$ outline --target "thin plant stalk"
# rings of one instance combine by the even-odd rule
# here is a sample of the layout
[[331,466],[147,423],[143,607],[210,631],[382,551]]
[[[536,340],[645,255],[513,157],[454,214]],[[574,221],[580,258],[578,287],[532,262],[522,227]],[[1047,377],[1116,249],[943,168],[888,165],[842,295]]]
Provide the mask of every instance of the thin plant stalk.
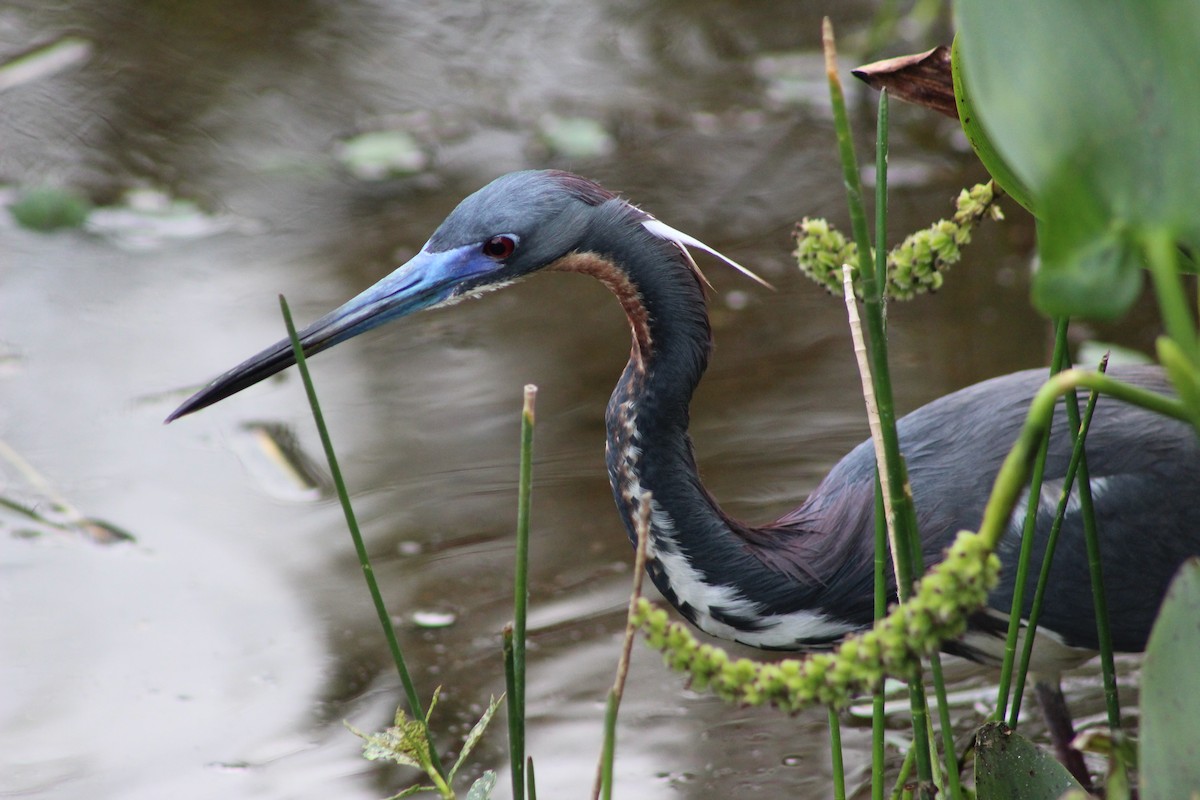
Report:
[[846,793],[843,756],[839,713],[831,706],[828,710],[828,720],[831,748],[831,753],[834,800],[846,800]]
[[520,442],[520,456],[514,587],[514,615],[511,638],[511,684],[507,689],[513,796],[514,800],[523,800],[525,785],[525,700],[526,678],[526,627],[528,600],[528,563],[531,499],[532,453],[537,387],[531,384],[524,387]]
[[[1022,530],[1020,551],[1018,557],[1009,622],[997,693],[997,701],[993,719],[998,721],[1003,720],[1007,712],[1013,677],[1013,671],[1017,661],[1017,646],[1024,603],[1024,593],[1031,564],[1035,530],[1039,503],[1032,500],[1040,495],[1049,448],[1051,419],[1045,437],[1041,440],[1033,467],[1028,491],[1031,500],[1028,504]],[[1064,316],[1055,319],[1055,341],[1050,370],[1051,375],[1061,372],[1067,362],[1067,340],[1068,320]],[[1013,707],[1020,709],[1019,689],[1013,699]],[[1023,685],[1024,675],[1018,677],[1018,685]]]
[[866,220],[861,182],[836,61],[836,50],[831,22],[826,17],[823,22],[823,40],[826,70],[837,139],[853,232],[858,250],[860,271],[871,345],[871,363],[880,429],[879,435],[884,457],[880,463],[886,490],[884,498],[889,524],[894,566],[897,574],[897,592],[902,601],[910,592],[914,576],[910,556],[908,517],[897,510],[896,505],[903,502],[905,494],[901,470],[896,466],[901,463],[889,370],[886,357],[886,336],[883,311],[871,256],[872,250]]
[[905,788],[907,784],[913,768],[915,760],[915,748],[909,748],[899,770],[893,790],[890,796],[891,800],[896,800],[904,795]]
[[[993,719],[1002,721],[1008,711],[1009,698],[1013,693],[1012,686],[1017,659],[1017,653],[1024,600],[1024,589],[1032,558],[1032,551],[1038,506],[1032,499],[1028,507],[1022,531],[1021,546],[1015,575],[1009,625],[1007,633],[997,692],[997,701]],[[1037,497],[1043,482],[1049,446],[1049,431],[1039,445],[1035,461],[1032,467],[1029,494],[1031,498]],[[1019,707],[1020,699],[1013,696],[1013,708]],[[1018,687],[1023,683],[1023,675],[1017,678]]]
[[887,229],[888,191],[889,113],[889,96],[886,88],[880,91],[877,115],[875,209],[875,242],[873,280],[875,291],[866,296],[873,303],[879,303],[886,322],[886,307],[884,303],[884,297],[887,278]]
[[959,777],[959,768],[945,685],[939,653],[935,651],[929,656],[931,677],[937,702],[939,722],[947,776],[946,783],[951,799],[962,800],[963,792]]
[[[858,250],[859,263],[870,341],[870,369],[861,370],[879,471],[887,489],[884,498],[898,596],[902,603],[910,594],[915,576],[921,568],[914,555],[920,553],[902,459],[900,452],[887,352],[885,311],[882,296],[883,273],[875,274],[879,256],[873,261],[860,176],[838,71],[832,22],[826,17],[823,21],[822,40],[834,122],[853,232]],[[933,772],[923,686],[918,669],[909,687],[919,780],[924,788],[931,784]],[[882,183],[886,191],[886,148],[877,146],[878,185]],[[887,97],[882,95],[877,140],[887,138]],[[877,228],[886,230],[886,198],[877,207]],[[854,305],[852,286],[845,290],[848,310]],[[874,389],[868,392],[866,385],[868,373],[872,376]],[[883,240],[878,242],[880,252],[885,249]]]
[[[888,556],[888,548],[882,485],[876,470],[875,482],[875,545],[874,568],[874,620],[879,620],[886,616],[888,597],[886,573]],[[874,691],[872,713],[872,800],[884,800],[885,747],[885,707],[884,686],[882,682]]]
[[638,511],[635,528],[637,538],[632,589],[628,606],[626,624],[614,683],[608,695],[606,708],[603,746],[592,797],[611,800],[613,781],[613,767],[615,756],[616,724],[619,709],[628,673],[634,638],[637,628],[634,621],[636,608],[641,597],[650,531],[650,516],[653,498],[652,493],[648,492],[643,495]]
[[1197,340],[1196,328],[1187,301],[1180,274],[1178,247],[1169,232],[1159,230],[1147,234],[1144,244],[1147,262],[1164,324],[1168,334],[1191,361],[1193,366],[1200,366],[1200,344]]
[[1121,727],[1121,716],[1113,646],[1103,582],[1099,541],[1090,489],[1090,479],[1085,459],[1080,466],[1081,509],[1085,522],[1085,536],[1096,620],[1107,716],[1110,729],[1117,732]]
[[601,756],[592,797],[607,800],[611,799],[613,778],[613,766],[615,758],[615,737],[609,733],[615,731],[619,708],[615,695],[610,688],[606,701],[604,724],[604,737]]
[[[1080,475],[1080,491],[1084,488],[1083,476],[1087,466],[1084,457],[1084,444],[1098,398],[1096,393],[1092,392],[1081,421],[1077,428],[1078,432],[1064,479],[1064,484],[1052,526],[1048,536],[1040,573],[1027,624],[1019,668],[1016,673],[1016,682],[1013,692],[1012,708],[1008,723],[1010,727],[1016,727],[1021,705],[1025,678],[1032,655],[1032,651],[1057,542],[1077,475]],[[1067,394],[1067,408],[1076,401],[1073,392]],[[1101,364],[1101,372],[1106,368],[1107,358]],[[1072,428],[1077,427],[1072,420]]]
[[523,763],[517,755],[517,742],[523,753],[523,710],[514,707],[513,698],[516,693],[516,682],[514,664],[514,635],[512,623],[507,623],[502,629],[502,639],[506,692],[507,723],[509,739],[509,750],[513,800],[522,800],[524,784],[521,776]]
[[[1111,729],[1116,732],[1121,726],[1119,701],[1112,641],[1107,602],[1104,589],[1099,538],[1084,442],[1096,398],[1095,392],[1091,393],[1084,421],[1080,420],[1075,393],[1067,394],[1067,410],[1073,431],[1078,431],[1076,446],[1080,453],[1078,475],[1080,510],[1083,524],[1096,622],[1108,721]],[[1106,372],[1108,357],[1106,353],[1099,366],[1099,372]]]
[[[869,316],[876,305],[882,322],[883,342],[886,346],[886,305],[884,297],[887,279],[888,154],[889,140],[889,94],[884,88],[880,94],[877,116],[875,188],[875,224],[874,275],[875,291],[871,296],[865,293]],[[931,677],[938,700],[939,722],[942,733],[946,760],[947,784],[952,800],[960,800],[963,796],[955,750],[944,681],[939,653],[935,652],[930,655]],[[922,556],[914,507],[906,491],[905,500],[900,509],[906,515],[906,524],[899,526],[909,532],[910,558],[917,572],[923,570]],[[899,463],[903,485],[908,483],[903,460]],[[886,349],[882,360],[886,368]]]
[[[877,453],[881,439],[879,435],[880,421],[876,406],[876,394],[872,380],[870,367],[867,362],[867,350],[862,334],[862,328],[853,291],[851,265],[843,264],[844,296],[853,346],[859,368],[865,403]],[[932,783],[933,771],[926,700],[922,685],[921,672],[918,666],[909,678],[908,684],[914,734],[913,746],[916,753],[919,773],[922,783],[928,785]],[[887,471],[886,462],[877,458],[877,473]],[[887,492],[881,492],[881,502],[886,503]],[[893,565],[899,555],[893,551]],[[877,477],[877,481],[882,487],[882,478]]]
[[931,729],[926,695],[924,690],[922,670],[918,666],[908,678],[908,685],[911,719],[914,736],[913,745],[918,773],[918,798],[935,797],[935,788],[933,749],[929,734]]
[[309,371],[303,350],[299,342],[289,307],[284,296],[279,295],[280,305],[297,366],[323,447],[335,487],[373,603],[401,681],[412,716],[424,726],[426,738],[431,742],[430,758],[438,774],[444,778],[446,774],[440,762],[436,747],[432,746],[425,714],[404,659],[391,619],[384,602],[356,519]]

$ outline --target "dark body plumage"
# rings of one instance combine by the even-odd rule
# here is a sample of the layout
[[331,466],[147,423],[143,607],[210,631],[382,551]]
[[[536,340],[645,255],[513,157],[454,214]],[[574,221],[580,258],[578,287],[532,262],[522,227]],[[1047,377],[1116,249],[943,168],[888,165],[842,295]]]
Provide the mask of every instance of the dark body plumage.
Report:
[[[1102,546],[1102,560],[1114,646],[1123,651],[1141,651],[1168,581],[1185,558],[1200,550],[1200,445],[1191,427],[1108,398],[1100,398],[1087,442],[1088,463]],[[986,381],[938,399],[899,420],[901,446],[905,454],[927,563],[935,561],[960,527],[977,527],[992,483],[1025,418],[1030,398],[1047,378],[1046,370],[1035,369]],[[867,441],[838,463],[803,506],[776,523],[785,530],[828,530],[828,520],[835,519],[833,531],[856,530],[862,587],[870,587],[868,543],[874,514],[862,502],[872,490],[874,451]],[[1071,646],[1092,649],[1098,646],[1077,490],[1073,495],[1057,546],[1040,624]],[[1072,449],[1060,400],[1038,511],[1033,564],[1040,564]],[[1007,614],[1010,608],[1027,496],[1014,514],[998,552],[1003,566],[1001,585],[990,595],[989,606]],[[1116,378],[1161,392],[1170,391],[1162,371],[1155,367],[1119,367],[1109,371]],[[1025,596],[1027,614],[1037,570],[1032,571]],[[858,623],[869,622],[870,608],[859,608]]]
[[[702,279],[680,242],[688,238],[586,179],[560,172],[522,172],[500,178],[462,202],[410,263],[300,334],[305,348],[312,354],[389,320],[501,286],[541,269],[581,272],[599,278],[617,297],[631,322],[632,354],[607,407],[607,465],[616,503],[631,538],[638,507],[653,493],[648,571],[659,590],[693,623],[715,635],[770,649],[820,648],[870,623],[872,610],[873,450],[865,443],[840,462],[800,508],[769,524],[755,528],[727,517],[700,482],[688,429],[690,399],[709,361],[711,338]],[[1141,650],[1168,580],[1185,557],[1200,552],[1200,447],[1191,428],[1114,401],[1101,400],[1088,441],[1088,456],[1099,519],[1113,633],[1118,649]],[[899,429],[917,509],[926,564],[936,561],[959,529],[976,527],[996,473],[1046,372],[1037,370],[989,380],[933,402],[899,421]],[[1042,624],[1068,646],[1094,648],[1096,639],[1079,518],[1074,506],[1063,532]],[[282,341],[231,370],[181,406],[171,418],[203,408],[291,364],[290,346]],[[1042,545],[1070,452],[1062,424],[1056,426],[1035,536]],[[1018,536],[1012,532],[999,549],[1005,570],[990,605],[1004,613],[1010,604]],[[979,615],[977,632],[952,647],[976,659],[990,659],[987,638],[996,627],[995,616]],[[1116,377],[1164,391],[1167,383],[1156,368],[1113,369]]]

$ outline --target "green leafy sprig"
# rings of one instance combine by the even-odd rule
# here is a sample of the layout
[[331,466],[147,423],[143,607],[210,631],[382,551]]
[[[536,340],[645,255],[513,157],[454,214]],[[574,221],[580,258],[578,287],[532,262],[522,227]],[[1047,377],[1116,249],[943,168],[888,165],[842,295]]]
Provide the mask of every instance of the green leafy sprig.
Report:
[[[441,687],[434,693],[424,720],[411,718],[402,707],[397,709],[393,725],[378,733],[365,733],[346,723],[350,731],[364,740],[363,755],[367,760],[384,760],[405,766],[418,768],[426,773],[432,783],[415,785],[388,799],[395,800],[422,792],[437,792],[446,800],[452,800],[456,796],[451,785],[455,776],[479,741],[504,697],[493,698],[485,712],[468,734],[453,766],[444,779],[432,757],[432,747],[428,734],[429,719],[436,707]],[[468,793],[469,800],[488,798],[496,782],[496,774],[490,770],[474,782]]]

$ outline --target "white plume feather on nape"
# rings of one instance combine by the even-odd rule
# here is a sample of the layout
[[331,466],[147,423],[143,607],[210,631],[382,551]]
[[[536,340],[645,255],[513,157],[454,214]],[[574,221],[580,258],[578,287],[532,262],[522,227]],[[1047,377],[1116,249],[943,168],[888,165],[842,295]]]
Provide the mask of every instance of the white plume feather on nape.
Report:
[[771,284],[734,260],[696,238],[674,228],[653,217],[649,217],[641,223],[645,229],[658,238],[674,242],[682,248],[693,247],[700,249],[723,261],[735,269],[756,282],[770,289],[774,288]]

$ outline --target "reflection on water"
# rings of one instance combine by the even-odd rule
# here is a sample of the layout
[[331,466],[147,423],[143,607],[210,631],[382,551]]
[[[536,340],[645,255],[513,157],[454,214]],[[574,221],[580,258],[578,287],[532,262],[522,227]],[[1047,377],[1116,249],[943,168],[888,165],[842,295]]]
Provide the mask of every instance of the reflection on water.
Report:
[[[8,4],[0,13],[0,58],[68,35],[89,44],[88,59],[5,90],[0,135],[0,181],[14,187],[69,186],[99,205],[130,211],[129,191],[150,192],[196,226],[134,245],[108,230],[37,235],[2,220],[0,435],[81,512],[131,531],[137,542],[105,548],[53,529],[29,531],[7,511],[0,513],[3,585],[0,793],[44,797],[383,797],[411,777],[364,762],[341,720],[367,730],[386,726],[400,695],[336,507],[326,493],[280,489],[242,466],[248,425],[275,444],[295,435],[299,453],[317,453],[298,382],[289,374],[164,430],[159,421],[189,389],[282,335],[274,295],[285,291],[302,320],[335,306],[415,251],[457,199],[508,169],[553,165],[587,173],[768,276],[780,289],[772,294],[712,266],[717,354],[693,406],[694,433],[708,484],[734,514],[764,521],[790,509],[865,431],[840,306],[791,273],[788,234],[802,214],[845,218],[814,48],[820,8],[719,3],[415,4],[80,2]],[[545,796],[578,796],[590,786],[631,561],[603,474],[603,405],[627,353],[627,327],[606,291],[577,276],[555,275],[397,327],[316,359],[313,367],[382,584],[424,693],[442,684],[441,725],[460,737],[503,684],[497,633],[509,615],[517,420],[522,385],[540,385],[533,554],[530,746]],[[639,648],[622,717],[617,789],[628,797],[828,796],[828,766],[822,713],[790,719],[693,695]],[[893,311],[898,392],[906,409],[978,378],[1042,362],[1046,327],[1024,307],[1029,222],[1017,219],[985,231],[942,293]],[[981,175],[946,124],[896,108],[894,224],[898,233],[945,214],[957,187]],[[337,161],[338,143],[372,130],[403,130],[430,164],[412,177],[367,182],[353,177]],[[584,120],[608,142],[591,158],[557,156],[540,133],[555,119]],[[837,4],[837,24],[850,33],[869,20],[869,4]],[[847,731],[848,763],[859,776],[868,756],[865,732]],[[478,751],[479,768],[504,764],[499,726]],[[1137,346],[1147,333],[1133,327],[1120,336]],[[20,479],[2,466],[6,497]]]

